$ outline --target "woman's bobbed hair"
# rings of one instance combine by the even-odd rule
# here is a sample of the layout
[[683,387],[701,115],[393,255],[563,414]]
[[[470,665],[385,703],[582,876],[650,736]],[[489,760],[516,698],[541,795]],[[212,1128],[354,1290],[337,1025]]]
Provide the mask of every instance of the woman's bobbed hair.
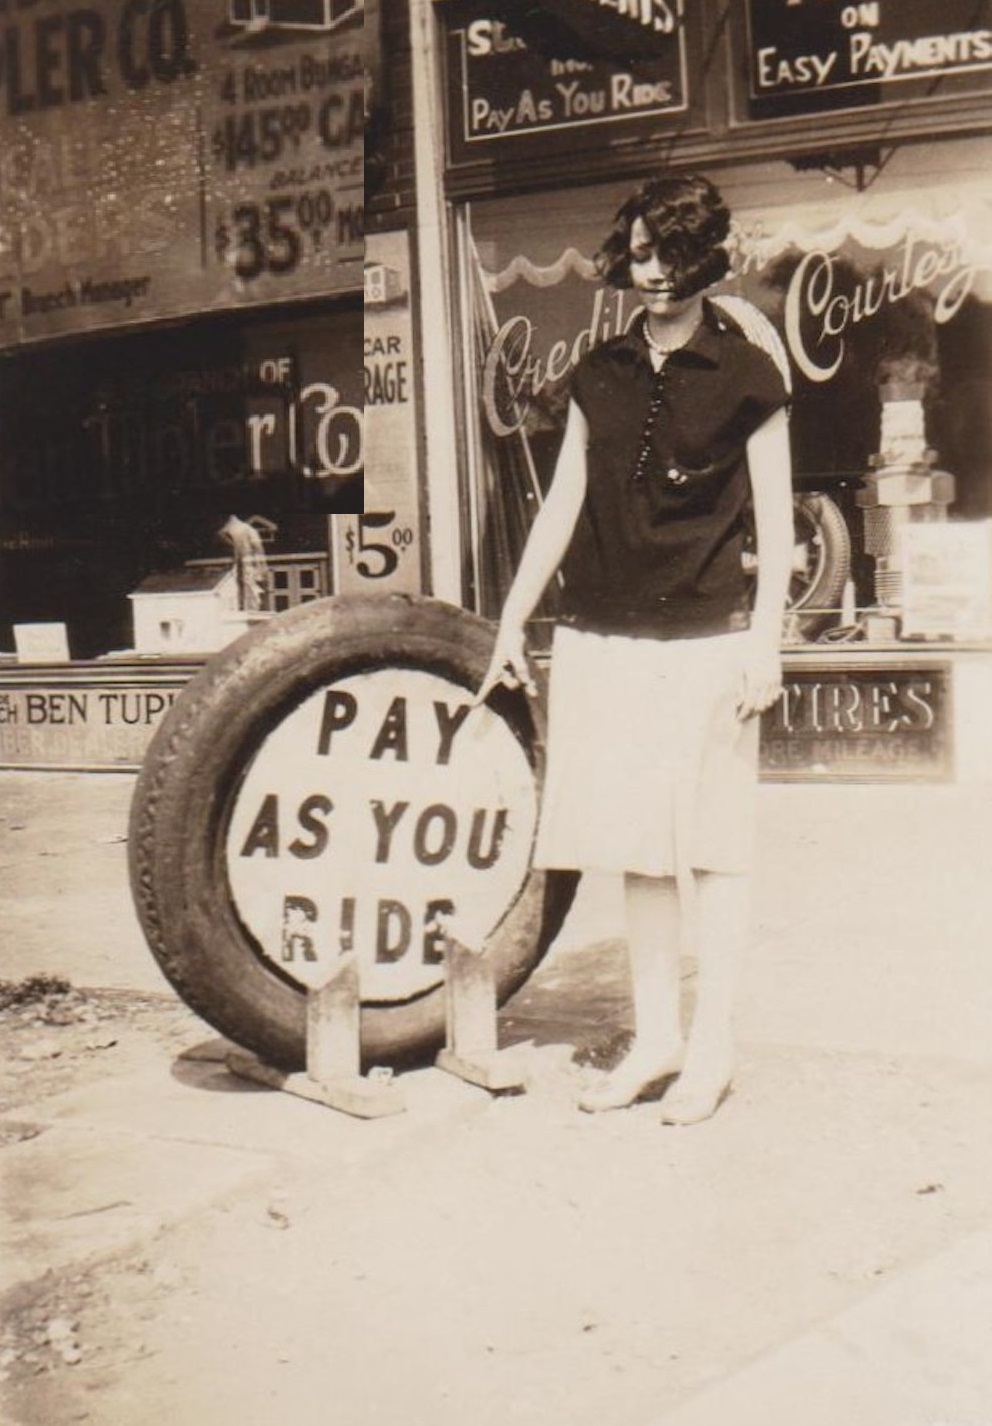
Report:
[[690,174],[659,178],[643,183],[618,210],[611,231],[596,257],[596,266],[606,282],[616,288],[630,288],[630,239],[632,226],[638,218],[644,220],[659,258],[673,269],[674,296],[679,299],[689,298],[724,277],[731,261],[723,244],[729,233],[730,213],[716,187],[702,175]]

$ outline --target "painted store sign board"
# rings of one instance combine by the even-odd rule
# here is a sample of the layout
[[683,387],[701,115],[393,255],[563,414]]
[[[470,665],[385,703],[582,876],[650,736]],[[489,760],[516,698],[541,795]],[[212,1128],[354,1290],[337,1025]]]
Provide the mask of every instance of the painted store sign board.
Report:
[[356,289],[363,250],[363,147],[365,47],[360,0],[323,3],[305,18],[297,6],[253,7],[250,17],[218,0],[165,0],[151,7],[134,0],[97,0],[81,9],[57,0],[38,0],[29,7],[3,4],[0,17],[0,346],[152,318]]
[[364,513],[336,515],[330,531],[335,555],[335,588],[341,593],[385,591],[416,593],[422,588],[422,549],[418,475],[419,471],[409,243],[406,233],[371,234],[366,244],[364,327],[364,430],[367,444]]
[[[747,0],[749,89],[752,118],[779,117],[784,111],[774,101],[788,98],[790,115],[822,107],[815,97],[843,91],[848,105],[894,101],[907,95],[884,90],[911,81],[935,81],[958,75],[992,72],[992,17],[987,4],[966,0],[871,0],[848,4],[848,0]],[[804,106],[802,96],[813,101]]]
[[554,59],[543,54],[483,8],[475,7],[473,17],[452,25],[447,35],[449,136],[453,163],[479,157],[523,157],[563,134],[571,144],[601,141],[605,133],[617,139],[635,138],[657,128],[658,120],[677,118],[688,109],[687,49],[682,0],[675,0],[666,10],[670,21],[655,39],[652,56],[626,62],[592,59]]
[[861,664],[805,666],[787,660],[782,699],[762,717],[761,772],[765,781],[946,781],[952,776],[951,670],[947,664],[882,667],[866,658]]
[[134,668],[89,672],[78,665],[63,673],[26,667],[17,671],[0,669],[0,767],[135,770],[140,764],[153,732],[198,665],[177,669],[138,670]]

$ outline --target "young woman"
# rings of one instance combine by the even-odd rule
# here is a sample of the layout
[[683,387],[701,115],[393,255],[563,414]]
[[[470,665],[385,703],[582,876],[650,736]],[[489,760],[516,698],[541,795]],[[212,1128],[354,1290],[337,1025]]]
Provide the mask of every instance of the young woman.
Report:
[[[524,627],[552,574],[563,569],[563,613],[555,632],[551,667],[547,771],[535,859],[537,866],[620,872],[624,878],[635,1031],[629,1054],[579,1105],[589,1111],[624,1107],[661,1081],[672,1080],[662,1101],[662,1121],[683,1125],[710,1117],[730,1089],[734,1063],[732,1015],[736,982],[747,935],[748,872],[757,758],[758,715],[781,693],[780,634],[794,543],[785,384],[775,363],[702,295],[728,271],[729,210],[706,177],[669,175],[645,184],[622,206],[597,261],[606,282],[634,289],[644,308],[627,333],[593,348],[574,373],[564,438],[551,486],[532,529],[503,612],[494,654],[477,702],[499,682],[534,690],[524,651]],[[679,970],[684,925],[691,913],[698,967],[696,1006],[686,1042],[680,1025]],[[741,559],[748,506],[752,508],[760,558],[756,592]]]

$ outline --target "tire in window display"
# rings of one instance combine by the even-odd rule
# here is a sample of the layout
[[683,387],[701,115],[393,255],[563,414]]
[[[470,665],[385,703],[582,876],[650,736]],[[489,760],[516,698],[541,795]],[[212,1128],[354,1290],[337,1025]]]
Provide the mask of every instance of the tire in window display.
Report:
[[[789,622],[797,633],[807,640],[815,640],[824,630],[836,624],[846,585],[851,576],[851,539],[846,520],[836,502],[824,492],[797,492],[793,499],[795,536],[793,564],[787,601]],[[758,562],[752,539],[744,555],[745,567],[750,574],[756,574]]]

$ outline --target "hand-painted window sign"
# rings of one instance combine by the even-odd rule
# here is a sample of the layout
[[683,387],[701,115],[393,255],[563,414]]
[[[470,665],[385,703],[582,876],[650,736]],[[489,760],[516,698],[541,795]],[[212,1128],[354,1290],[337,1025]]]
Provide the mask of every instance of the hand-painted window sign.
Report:
[[504,147],[515,156],[530,137],[603,128],[619,137],[632,137],[645,122],[684,112],[688,103],[685,39],[681,0],[672,7],[673,24],[656,39],[652,56],[624,61],[548,58],[532,48],[503,22],[481,10],[448,33],[449,125],[452,158],[491,157]]
[[47,0],[0,0],[0,189],[3,195],[3,231],[0,240],[0,347],[95,328],[319,293],[356,291],[364,244],[363,141],[366,114],[365,65],[368,49],[358,0],[297,0],[275,5],[202,0],[92,0],[78,6]]
[[[612,14],[632,22],[653,33],[671,34],[677,24],[676,6],[668,0],[585,0],[585,4],[600,21],[605,21]],[[577,13],[581,13],[581,4]]]
[[481,946],[526,877],[536,816],[536,794],[528,759],[505,723],[486,708],[472,709],[465,690],[426,670],[391,669],[348,676],[313,694],[268,737],[249,767],[237,796],[227,838],[226,863],[236,909],[264,955],[301,984],[323,985],[340,953],[357,948],[362,966],[363,996],[379,1002],[408,999],[440,983],[446,931],[469,946]]
[[505,21],[528,45],[553,58],[628,61],[634,57],[648,58],[663,50],[665,40],[680,25],[682,8],[677,0],[543,0],[542,4],[522,3],[518,0],[488,0],[488,9],[492,17]]
[[[989,5],[968,0],[870,0],[866,3],[848,3],[844,0],[748,0],[749,59],[751,118],[773,117],[785,111],[761,102],[790,97],[789,113],[804,112],[799,96],[820,96],[835,91],[847,91],[845,103],[880,102],[883,87],[901,81],[924,80],[992,69],[992,30],[989,26]],[[807,108],[822,107],[814,101]]]

